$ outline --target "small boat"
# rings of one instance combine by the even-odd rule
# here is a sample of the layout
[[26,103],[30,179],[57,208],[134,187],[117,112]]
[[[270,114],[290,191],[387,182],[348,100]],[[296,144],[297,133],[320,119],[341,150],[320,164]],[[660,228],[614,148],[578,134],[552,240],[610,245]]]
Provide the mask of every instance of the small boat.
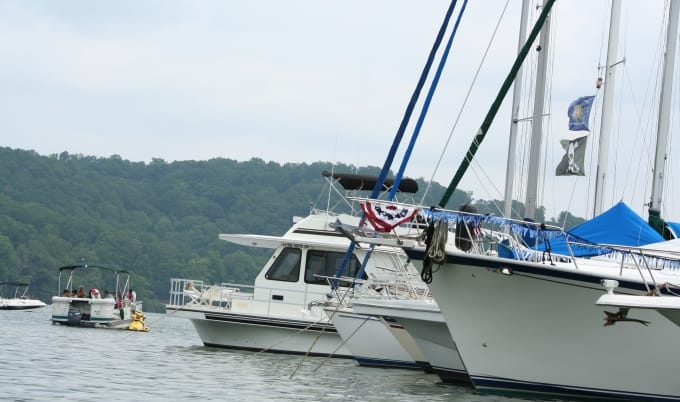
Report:
[[141,332],[147,332],[151,329],[145,325],[145,317],[141,311],[135,311],[133,315],[132,321],[126,330]]
[[[28,293],[29,283],[25,282],[7,281],[9,282],[0,282],[0,310],[26,310],[40,308],[46,306],[46,304],[39,300],[29,298]],[[12,289],[10,291],[5,289]]]
[[[62,296],[52,296],[52,323],[72,326],[119,329],[128,329],[135,319],[137,312],[141,317],[142,311],[142,302],[136,299],[136,294],[130,286],[130,272],[109,267],[85,264],[66,265],[59,268],[58,288],[63,290]],[[75,275],[83,281],[94,281],[98,283],[94,286],[89,286],[89,291],[85,291],[86,287],[82,285],[75,289]],[[103,297],[99,287],[103,286],[105,282],[111,288],[105,288]],[[71,293],[68,289],[74,289]]]

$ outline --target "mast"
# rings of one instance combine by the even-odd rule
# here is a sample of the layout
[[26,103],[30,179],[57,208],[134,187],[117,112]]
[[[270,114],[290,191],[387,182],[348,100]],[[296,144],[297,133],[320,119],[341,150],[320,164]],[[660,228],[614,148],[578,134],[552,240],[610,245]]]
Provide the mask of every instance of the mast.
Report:
[[536,38],[551,9],[554,4],[555,0],[547,0],[543,7],[542,11],[537,20],[528,37],[526,42],[517,57],[488,112],[476,134],[464,158],[446,190],[438,205],[441,207],[445,207],[470,164],[489,129],[501,105],[503,100],[514,80],[520,67],[527,55],[530,47]]
[[601,214],[603,209],[603,202],[607,168],[611,126],[611,118],[615,87],[614,87],[616,71],[615,67],[618,47],[621,4],[621,0],[612,0],[612,5],[610,19],[609,34],[604,85],[604,92],[603,107],[601,119],[596,185],[594,197],[594,216]]
[[525,202],[525,217],[535,219],[535,213],[537,205],[537,191],[539,175],[540,155],[542,138],[543,118],[545,91],[546,72],[547,68],[550,25],[550,18],[549,14],[542,28],[539,43],[539,58],[538,63],[534,102],[534,111],[532,121],[532,133],[531,137],[526,197]]
[[[504,209],[503,213],[506,218],[512,218],[512,199],[514,184],[515,162],[517,143],[517,135],[519,116],[519,105],[522,88],[522,67],[520,66],[517,75],[521,79],[515,80],[513,90],[512,112],[509,138],[508,155],[506,170],[506,176],[504,198]],[[529,6],[529,0],[523,0],[522,5],[519,36],[518,41],[518,55],[521,50],[524,43],[527,29],[527,25]]]
[[661,212],[665,166],[667,159],[669,133],[670,129],[670,115],[673,75],[675,67],[676,51],[678,35],[678,16],[680,12],[680,1],[670,1],[667,34],[666,49],[664,61],[660,99],[656,149],[651,197],[648,210],[649,214],[649,224],[663,236],[663,221],[660,216]]

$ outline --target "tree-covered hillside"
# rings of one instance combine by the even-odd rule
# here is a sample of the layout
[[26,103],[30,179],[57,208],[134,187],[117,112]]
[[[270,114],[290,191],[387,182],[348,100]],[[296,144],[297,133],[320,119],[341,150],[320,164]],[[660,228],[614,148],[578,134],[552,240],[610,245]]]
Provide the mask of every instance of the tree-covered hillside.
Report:
[[[378,174],[379,167],[358,167],[320,162],[309,164],[279,164],[255,159],[245,162],[223,159],[166,163],[158,158],[150,163],[131,162],[116,156],[101,158],[67,154],[43,156],[31,151],[0,148],[0,280],[31,281],[31,295],[48,302],[57,292],[57,267],[83,261],[93,264],[113,265],[134,272],[133,285],[148,311],[160,311],[168,298],[169,280],[173,277],[194,278],[215,283],[224,282],[251,283],[269,254],[267,250],[246,248],[218,240],[219,233],[249,233],[281,235],[291,226],[293,216],[306,216],[311,207],[326,208],[325,200],[320,193],[324,185],[323,170],[369,174]],[[427,206],[436,204],[445,189],[434,182],[426,201]],[[469,201],[472,194],[457,190],[449,206],[457,206]],[[477,203],[481,212],[497,212],[493,203],[482,201]],[[418,179],[422,192],[427,183]]]
[[252,282],[269,253],[265,250],[244,248],[217,239],[219,233],[251,233],[281,235],[290,227],[293,215],[304,216],[318,199],[323,185],[322,170],[330,170],[376,174],[379,168],[361,168],[324,163],[279,165],[255,159],[245,162],[223,159],[166,163],[162,160],[155,160],[148,164],[131,162],[117,157],[99,158],[67,154],[44,156],[28,151],[0,147],[0,280],[31,280],[31,294],[46,301],[57,293],[57,267],[81,261],[116,266],[134,271],[133,285],[148,310],[159,311],[167,299],[170,277],[190,277],[212,282]]

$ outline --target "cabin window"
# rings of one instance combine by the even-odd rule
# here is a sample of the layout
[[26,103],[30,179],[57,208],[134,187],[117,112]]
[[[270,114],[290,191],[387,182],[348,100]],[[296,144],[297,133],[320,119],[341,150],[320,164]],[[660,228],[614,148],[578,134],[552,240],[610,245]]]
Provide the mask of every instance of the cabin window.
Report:
[[296,248],[284,248],[268,271],[265,276],[267,279],[280,281],[293,282],[297,282],[299,278],[301,258],[301,250]]
[[[337,271],[341,264],[345,256],[345,252],[336,252],[316,250],[311,250],[307,252],[305,279],[305,283],[327,285],[328,281],[326,277],[331,277],[335,276]],[[355,277],[361,266],[361,264],[355,255],[352,255],[345,272],[341,276],[346,276]],[[351,286],[346,282],[341,282],[339,286]],[[364,272],[362,279],[367,278]]]

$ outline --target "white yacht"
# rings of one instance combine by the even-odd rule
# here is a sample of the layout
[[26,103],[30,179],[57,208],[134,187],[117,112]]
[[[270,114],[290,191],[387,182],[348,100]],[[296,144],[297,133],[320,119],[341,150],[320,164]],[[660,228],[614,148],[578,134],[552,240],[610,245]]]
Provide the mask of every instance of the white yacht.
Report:
[[[220,239],[240,245],[273,249],[273,253],[257,276],[253,285],[231,284],[207,284],[199,279],[172,278],[171,282],[170,301],[166,308],[167,314],[190,319],[204,345],[217,347],[258,351],[352,358],[353,354],[343,341],[324,308],[335,301],[342,299],[361,270],[368,248],[355,248],[348,261],[343,263],[351,241],[342,230],[342,225],[358,225],[360,220],[356,216],[313,209],[307,217],[294,217],[292,227],[282,236],[243,234],[219,234]],[[372,250],[359,279],[387,280],[404,264],[405,254],[394,247],[379,246]],[[323,172],[332,186],[337,182],[347,191],[371,190],[376,178],[365,176]],[[401,191],[415,193],[418,185],[410,179],[400,183]],[[347,268],[342,274],[337,271],[343,265]],[[328,284],[336,282],[335,290]],[[340,273],[342,278],[334,279]]]

